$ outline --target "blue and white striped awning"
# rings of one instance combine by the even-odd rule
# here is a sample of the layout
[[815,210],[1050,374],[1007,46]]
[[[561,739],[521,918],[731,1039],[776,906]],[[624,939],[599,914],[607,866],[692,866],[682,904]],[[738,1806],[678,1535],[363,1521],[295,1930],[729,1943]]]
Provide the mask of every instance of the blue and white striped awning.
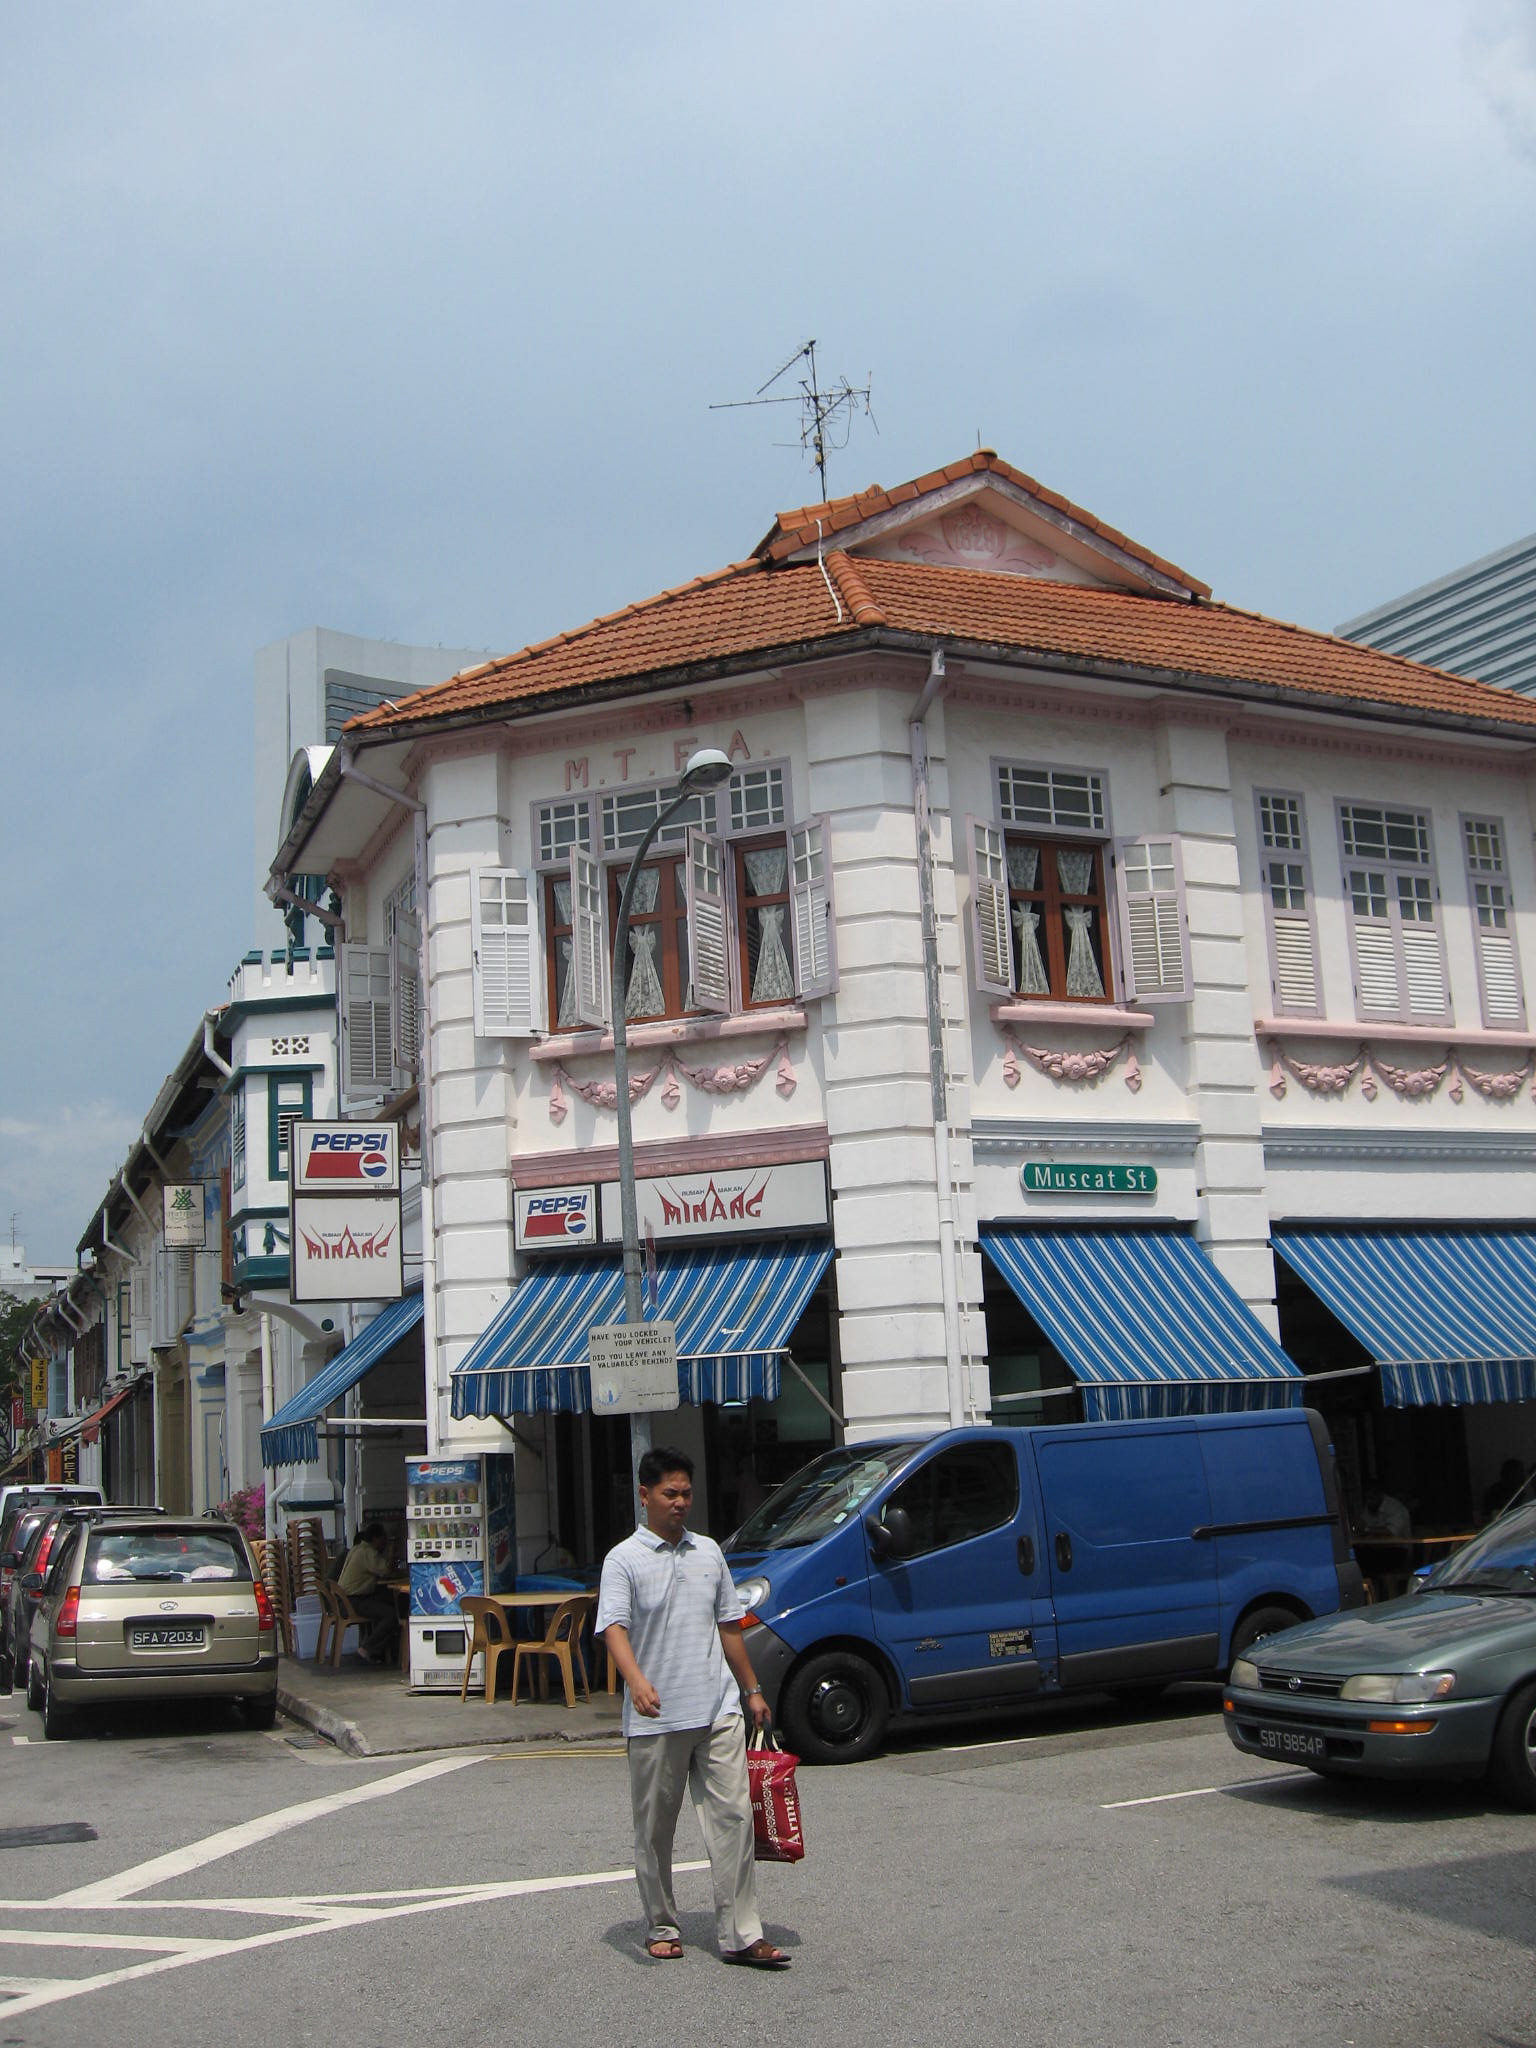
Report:
[[[680,1400],[686,1404],[778,1398],[781,1356],[833,1253],[826,1241],[772,1240],[750,1245],[659,1247],[656,1317],[676,1323]],[[558,1411],[585,1412],[591,1403],[586,1351],[588,1329],[625,1320],[621,1260],[616,1256],[558,1260],[531,1269],[452,1375],[452,1407],[455,1418]]]
[[423,1296],[419,1289],[387,1307],[264,1425],[261,1434],[262,1461],[268,1467],[312,1461],[318,1457],[317,1419],[351,1388],[423,1319]]
[[1013,1229],[984,1230],[980,1244],[1015,1294],[1062,1355],[1081,1387],[1087,1419],[1103,1421],[1296,1405],[1303,1399],[1300,1371],[1191,1237],[1169,1231]]
[[1274,1249],[1379,1362],[1385,1405],[1402,1407],[1536,1400],[1536,1232],[1487,1229],[1437,1232],[1327,1230],[1277,1236]]

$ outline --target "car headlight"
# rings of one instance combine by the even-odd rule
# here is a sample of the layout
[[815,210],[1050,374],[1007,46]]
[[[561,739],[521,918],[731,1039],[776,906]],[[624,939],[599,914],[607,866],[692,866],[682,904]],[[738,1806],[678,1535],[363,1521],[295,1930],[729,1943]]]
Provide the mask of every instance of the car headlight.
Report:
[[1341,1688],[1341,1700],[1390,1704],[1422,1704],[1445,1698],[1454,1691],[1455,1674],[1447,1671],[1398,1674],[1362,1674],[1347,1679]]
[[771,1596],[771,1583],[766,1577],[759,1576],[736,1582],[736,1593],[743,1607],[749,1615],[765,1607]]
[[1239,1658],[1232,1663],[1227,1680],[1231,1686],[1254,1689],[1258,1689],[1260,1683],[1257,1666],[1251,1661],[1245,1658]]

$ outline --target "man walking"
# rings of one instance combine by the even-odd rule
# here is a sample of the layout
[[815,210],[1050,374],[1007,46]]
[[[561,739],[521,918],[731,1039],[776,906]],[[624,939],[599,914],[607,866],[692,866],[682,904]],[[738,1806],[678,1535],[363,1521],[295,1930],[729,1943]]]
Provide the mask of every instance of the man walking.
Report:
[[787,1968],[792,1958],[764,1938],[755,1898],[754,1834],[746,1759],[741,1694],[760,1729],[772,1719],[742,1637],[740,1603],[719,1545],[687,1530],[694,1466],[685,1453],[655,1447],[642,1455],[638,1469],[641,1524],[604,1562],[596,1627],[627,1690],[624,1709],[635,1835],[636,1872],[646,1924],[646,1950],[654,1960],[679,1959],[683,1953],[672,1883],[673,1840],[685,1786],[692,1794],[711,1868],[721,1960],[764,1970]]

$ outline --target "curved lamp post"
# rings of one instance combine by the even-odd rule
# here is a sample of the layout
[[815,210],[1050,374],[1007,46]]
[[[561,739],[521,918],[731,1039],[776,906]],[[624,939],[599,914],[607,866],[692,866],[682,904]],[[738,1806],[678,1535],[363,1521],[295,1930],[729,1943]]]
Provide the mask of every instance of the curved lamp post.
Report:
[[[731,765],[728,755],[717,749],[702,749],[691,755],[681,777],[677,796],[658,813],[634,851],[621,889],[615,927],[611,976],[625,1322],[638,1325],[644,1321],[629,1082],[626,1007],[628,972],[628,938],[632,899],[641,868],[657,836],[695,795],[718,787],[731,776]],[[651,1446],[650,1415],[632,1412],[630,1422],[632,1475],[637,1483],[639,1457]]]

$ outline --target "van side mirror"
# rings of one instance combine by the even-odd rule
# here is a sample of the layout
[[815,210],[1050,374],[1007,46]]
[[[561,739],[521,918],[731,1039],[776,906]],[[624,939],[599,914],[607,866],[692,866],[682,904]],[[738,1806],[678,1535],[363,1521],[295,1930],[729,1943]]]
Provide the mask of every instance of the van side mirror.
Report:
[[42,1573],[33,1571],[24,1575],[20,1581],[22,1590],[26,1594],[36,1595],[41,1592],[44,1582],[44,1577]]
[[910,1518],[906,1510],[892,1505],[879,1517],[872,1515],[866,1519],[866,1528],[869,1534],[872,1551],[877,1560],[902,1559],[911,1555],[913,1546]]
[[21,1554],[14,1550],[7,1550],[0,1558],[0,1568],[14,1571],[21,1561]]

